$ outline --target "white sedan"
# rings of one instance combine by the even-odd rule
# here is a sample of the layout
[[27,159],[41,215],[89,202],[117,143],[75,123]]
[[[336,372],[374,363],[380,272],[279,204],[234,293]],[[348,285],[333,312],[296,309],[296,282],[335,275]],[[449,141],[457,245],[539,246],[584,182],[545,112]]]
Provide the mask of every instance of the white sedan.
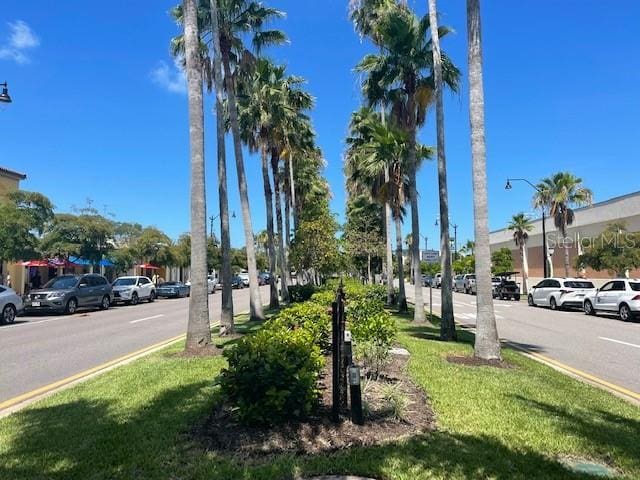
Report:
[[585,313],[595,316],[598,312],[617,313],[623,321],[628,321],[635,317],[640,316],[640,279],[615,279],[604,284],[601,288],[594,292],[586,295],[583,305]]
[[9,324],[14,323],[16,317],[23,309],[23,303],[21,297],[12,289],[3,285],[0,285],[0,324]]

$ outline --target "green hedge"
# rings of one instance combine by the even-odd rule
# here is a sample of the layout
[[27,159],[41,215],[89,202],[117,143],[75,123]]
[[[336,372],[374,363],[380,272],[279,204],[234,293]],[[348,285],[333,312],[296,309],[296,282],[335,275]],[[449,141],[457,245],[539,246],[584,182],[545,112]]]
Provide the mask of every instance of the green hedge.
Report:
[[277,324],[272,324],[255,333],[242,338],[237,345],[224,352],[229,364],[221,373],[217,382],[226,401],[233,406],[237,417],[243,423],[255,425],[273,424],[310,415],[318,405],[319,391],[317,382],[324,363],[319,347],[314,344],[313,335],[305,328],[290,330]]
[[313,284],[306,284],[304,285],[292,285],[288,287],[290,302],[293,303],[304,302],[310,299],[313,294],[318,290]]
[[330,350],[331,324],[331,317],[326,306],[312,301],[295,304],[282,311],[273,319],[268,321],[265,326],[266,328],[281,327],[290,330],[304,329],[310,333],[313,339],[314,344],[320,347],[325,352]]

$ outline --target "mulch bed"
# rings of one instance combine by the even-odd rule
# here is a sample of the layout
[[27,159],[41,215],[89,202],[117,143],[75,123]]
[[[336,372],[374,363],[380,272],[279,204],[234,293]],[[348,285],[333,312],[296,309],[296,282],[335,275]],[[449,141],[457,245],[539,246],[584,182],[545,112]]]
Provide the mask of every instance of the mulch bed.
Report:
[[[393,355],[390,364],[385,369],[385,375],[366,387],[366,396],[370,411],[363,426],[354,425],[349,419],[347,411],[340,423],[331,422],[331,362],[329,357],[321,379],[322,398],[316,415],[307,419],[269,427],[251,427],[240,424],[234,420],[228,406],[220,405],[201,423],[193,427],[189,435],[195,444],[206,450],[237,456],[244,462],[263,462],[275,454],[315,454],[359,446],[375,445],[436,429],[433,411],[424,392],[409,379],[406,373],[407,356]],[[407,401],[400,421],[390,413],[388,404],[382,396],[383,384],[394,385]]]
[[446,356],[446,360],[451,363],[474,367],[487,366],[504,369],[512,369],[517,367],[512,364],[508,363],[504,361],[492,360],[486,360],[474,357],[475,356],[453,355]]

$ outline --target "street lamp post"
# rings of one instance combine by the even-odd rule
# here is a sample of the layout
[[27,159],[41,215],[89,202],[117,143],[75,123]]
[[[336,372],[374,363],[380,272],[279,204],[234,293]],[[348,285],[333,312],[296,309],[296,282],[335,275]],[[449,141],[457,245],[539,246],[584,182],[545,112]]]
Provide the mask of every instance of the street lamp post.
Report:
[[[209,217],[210,221],[210,237],[213,238],[214,238],[214,221],[220,217],[220,212],[218,215],[212,216]],[[235,212],[232,212],[232,218],[236,218],[236,216]]]
[[8,92],[8,85],[6,81],[4,83],[0,83],[0,86],[3,86],[2,91],[0,94],[0,102],[5,103],[9,103],[13,102]]
[[[546,219],[544,205],[541,206],[542,214],[542,224],[543,246],[543,267],[544,277],[547,278],[548,276],[548,255],[546,233]],[[511,181],[523,181],[528,184],[538,192],[541,192],[542,190],[528,180],[523,178],[515,178],[509,179],[508,177],[505,187],[506,191],[512,189]]]

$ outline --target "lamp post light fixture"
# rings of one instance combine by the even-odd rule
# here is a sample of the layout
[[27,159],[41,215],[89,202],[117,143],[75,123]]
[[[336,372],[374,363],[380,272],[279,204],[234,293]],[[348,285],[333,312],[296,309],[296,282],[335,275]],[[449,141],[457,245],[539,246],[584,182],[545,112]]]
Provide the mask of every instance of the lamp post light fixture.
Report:
[[[553,252],[547,249],[546,228],[546,221],[545,210],[544,205],[541,206],[542,214],[542,224],[543,246],[543,258],[544,256],[543,267],[544,277],[546,278],[550,275],[548,274],[549,270],[548,267],[549,257]],[[528,184],[538,192],[542,191],[540,188],[528,180],[523,178],[507,178],[507,181],[505,187],[506,190],[511,190],[512,186],[511,181],[522,181]]]
[[[220,217],[220,212],[218,215],[212,216],[209,217],[210,221],[210,237],[213,238],[214,238],[214,221]],[[236,216],[235,211],[232,211],[232,215],[231,216],[232,218],[236,218]]]
[[13,102],[8,92],[8,85],[6,81],[4,83],[0,83],[0,86],[3,86],[2,91],[0,94],[0,102],[5,103],[9,103]]

